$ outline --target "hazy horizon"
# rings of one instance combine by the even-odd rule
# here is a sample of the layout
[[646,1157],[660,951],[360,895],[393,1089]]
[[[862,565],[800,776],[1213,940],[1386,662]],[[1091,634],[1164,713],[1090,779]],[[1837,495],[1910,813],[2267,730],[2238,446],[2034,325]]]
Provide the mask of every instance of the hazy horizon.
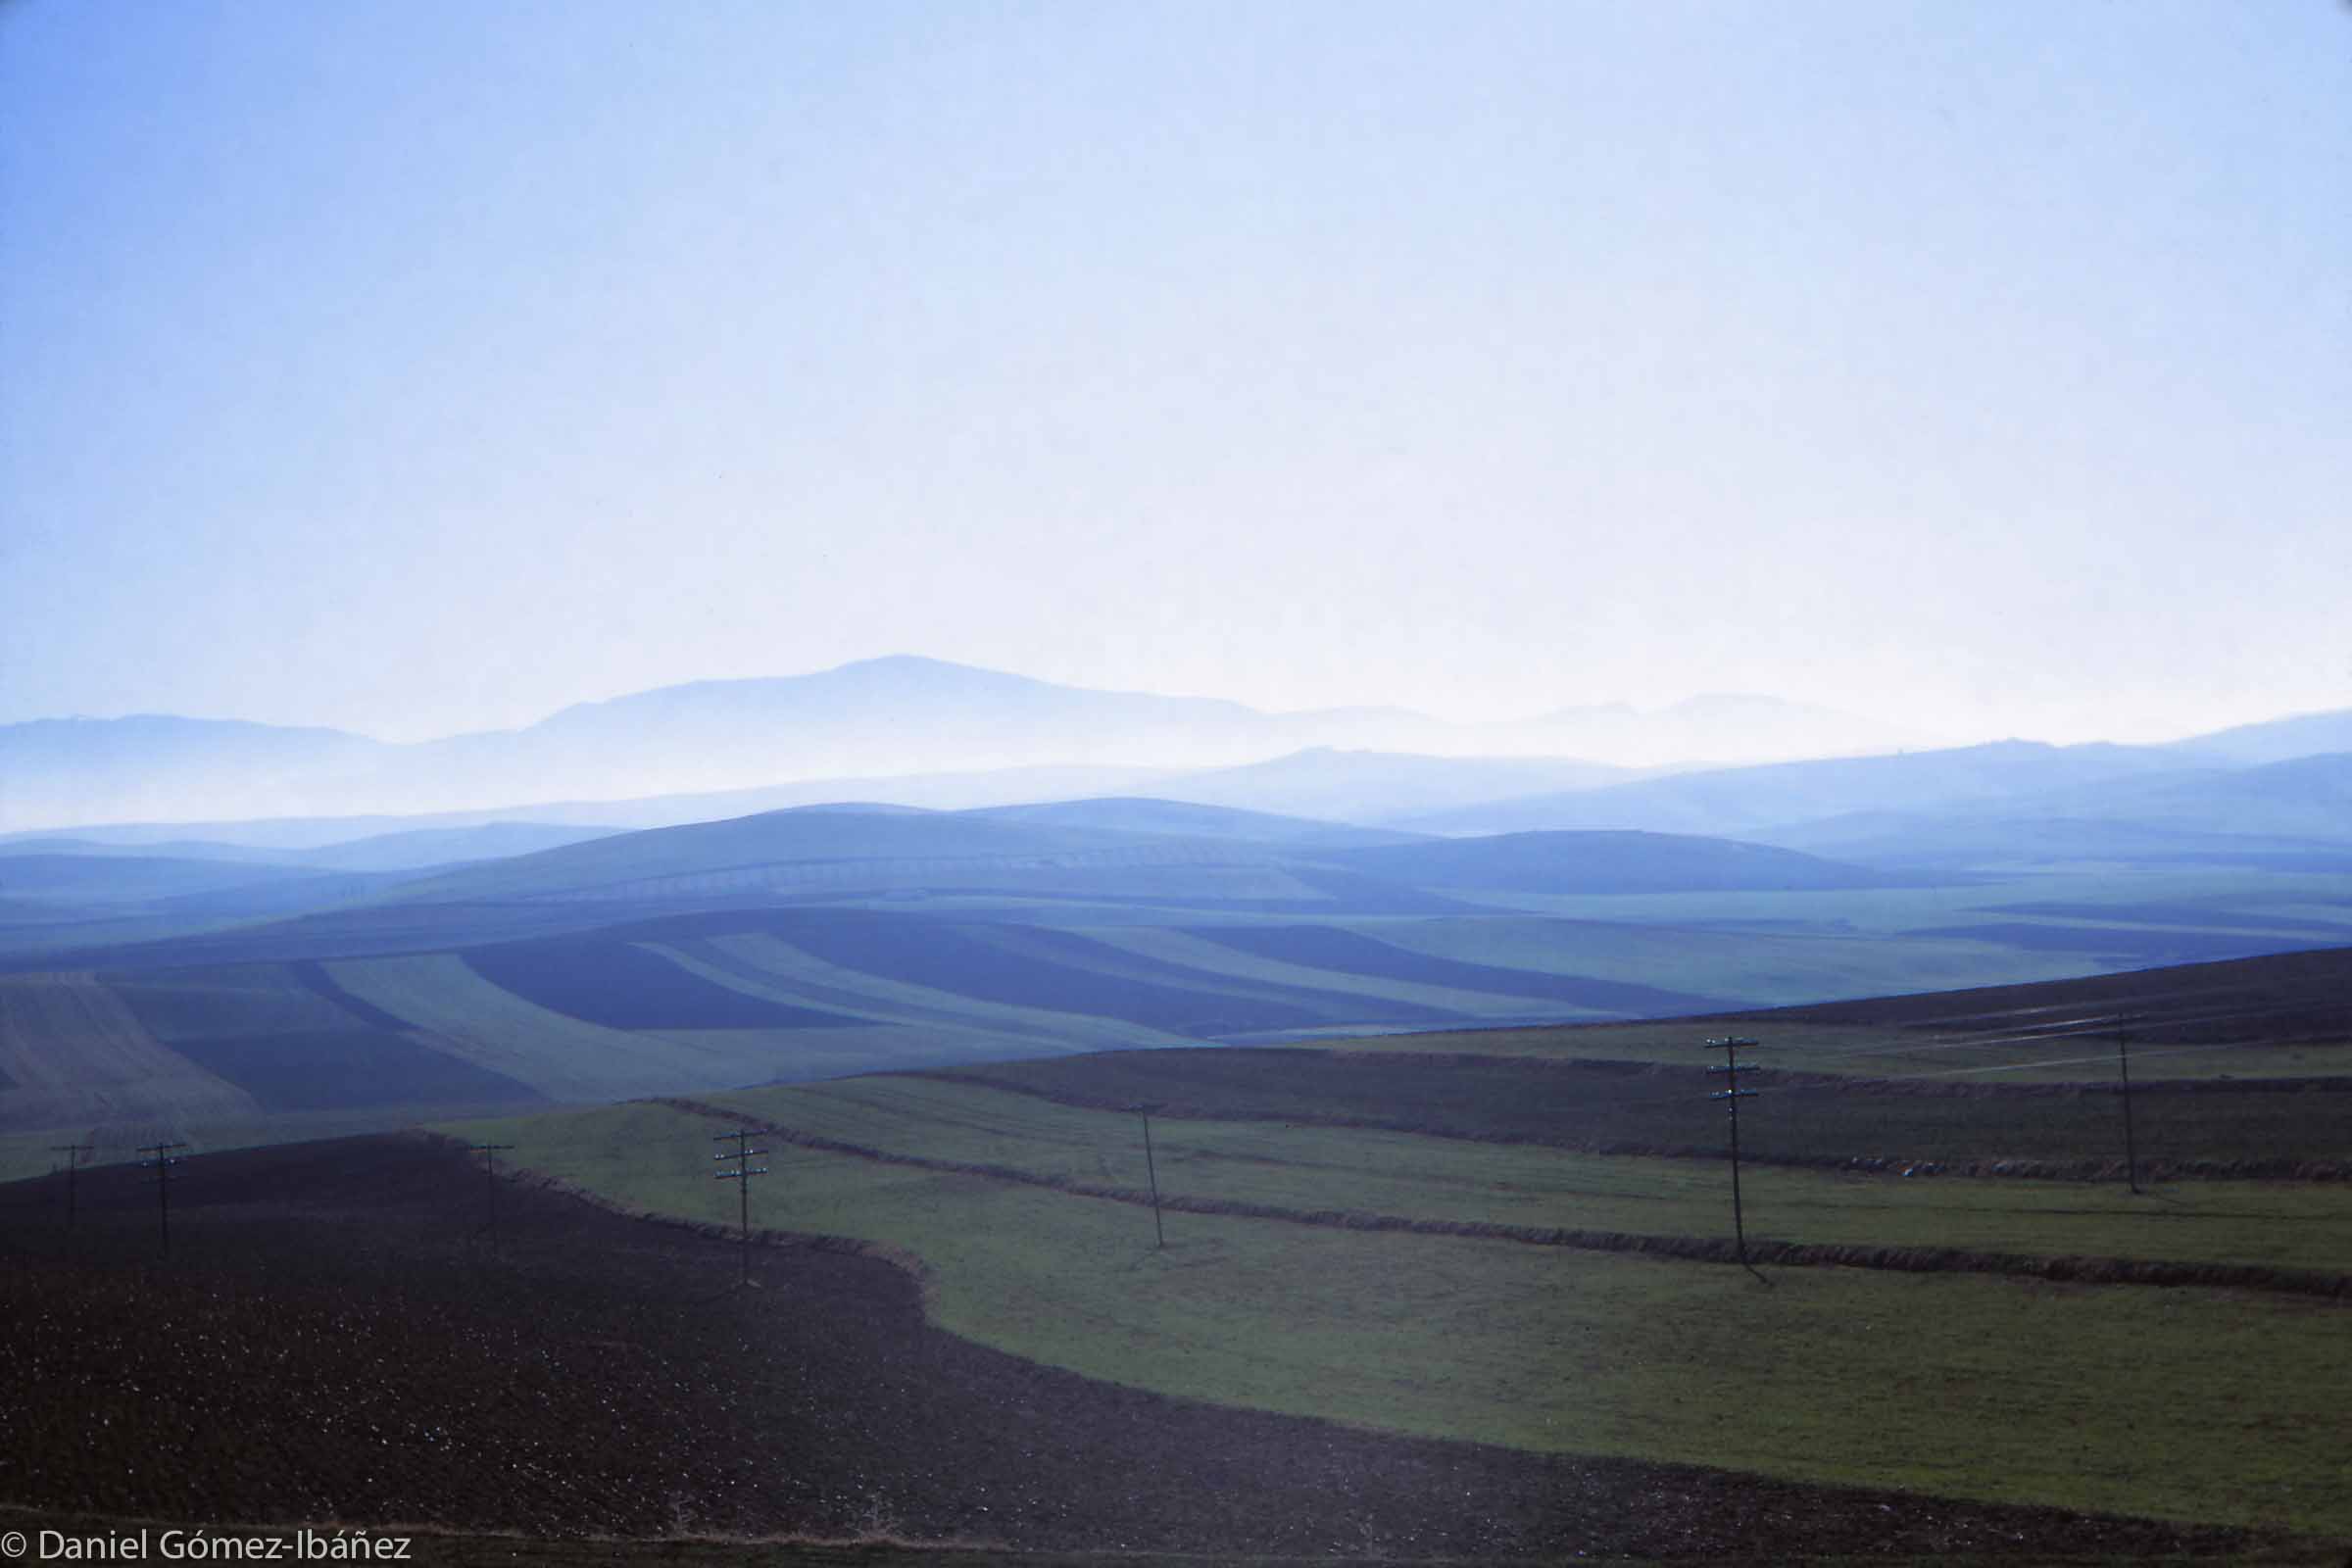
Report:
[[393,5],[89,8],[24,0],[0,10],[0,721],[156,712],[334,728],[395,742],[518,727],[565,708],[684,682],[786,676],[905,653],[1095,689],[1225,699],[1271,713],[1393,705],[1463,724],[1752,691],[1954,741],[2158,741],[2352,703],[2352,635],[2336,601],[2352,573],[2351,16],[2328,0],[2090,7],[1300,4],[1270,12],[1178,6]]
[[[56,712],[0,721],[0,725],[48,721],[108,722],[126,719],[188,719],[200,722],[260,723],[277,727],[326,729],[386,745],[409,746],[526,730],[569,710],[592,708],[657,692],[714,686],[743,686],[837,673],[858,665],[895,663],[949,664],[960,669],[1026,680],[1044,680],[1024,671],[967,664],[914,653],[889,653],[816,668],[687,680],[662,686],[616,691],[580,699],[505,725],[403,735],[376,734],[352,725],[316,722],[281,726],[236,712],[168,712],[156,710],[129,710],[114,712]],[[1652,703],[1604,700],[1477,719],[1386,704],[1353,704],[1312,709],[1266,709],[1215,691],[1162,691],[1092,685],[1082,681],[1052,681],[1047,684],[1112,695],[1238,704],[1270,718],[1299,718],[1360,710],[1391,710],[1472,731],[1530,723],[1566,713],[1620,713],[1648,720],[1720,703],[1752,704],[1813,710],[1876,722],[1875,716],[1776,693],[1756,691],[1702,691]],[[2114,743],[2111,737],[2093,734],[2075,741],[2054,741],[2044,736],[1991,733],[1952,734],[1914,729],[1911,739],[1886,749],[1960,748],[2012,741],[2056,745]],[[2185,740],[2211,730],[2201,727],[2148,738],[2147,745]],[[2258,723],[2336,710],[2268,712],[2242,722]],[[1684,762],[1704,760],[1696,757],[1674,759]]]
[[[1118,695],[1239,704],[1270,717],[1300,717],[1357,710],[1393,710],[1466,727],[1529,722],[1563,712],[1620,710],[1644,718],[1713,703],[1757,703],[1840,711],[1769,692],[1706,691],[1649,704],[1606,700],[1480,719],[1408,709],[1396,704],[1352,704],[1311,709],[1265,709],[1215,691],[1167,691],[1093,685],[1083,681],[1054,681],[1048,684]],[[389,744],[416,744],[528,728],[570,710],[591,708],[656,692],[713,686],[740,686],[832,674],[862,665],[913,664],[942,665],[1025,680],[1044,680],[1020,670],[969,664],[917,653],[899,652],[847,661],[823,667],[685,680],[661,686],[614,691],[577,700],[508,725],[392,737],[342,724],[315,723],[289,727],[324,728]],[[113,712],[42,713],[0,724],[58,720],[102,722],[145,718],[182,718],[205,722],[270,722],[232,712],[186,713],[145,710],[128,710]],[[1933,737],[1940,742],[1971,744],[1973,740]],[[2019,738],[1985,736],[1984,740]]]

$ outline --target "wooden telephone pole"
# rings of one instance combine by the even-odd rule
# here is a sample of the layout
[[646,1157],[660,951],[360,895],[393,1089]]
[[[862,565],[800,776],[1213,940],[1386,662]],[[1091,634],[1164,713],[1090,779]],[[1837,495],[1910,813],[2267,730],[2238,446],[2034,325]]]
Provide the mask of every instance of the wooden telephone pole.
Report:
[[1155,1250],[1164,1250],[1164,1229],[1162,1223],[1159,1192],[1156,1183],[1156,1175],[1150,1125],[1151,1104],[1140,1104],[1135,1107],[1142,1119],[1143,1133],[1155,1228]]
[[94,1152],[94,1145],[85,1144],[51,1146],[50,1152],[68,1153],[68,1159],[64,1169],[66,1180],[65,1249],[69,1253],[72,1250],[74,1229],[76,1212],[76,1184],[77,1166],[81,1157]]
[[2136,1155],[2128,1052],[2129,1029],[2119,1027],[2116,1035],[2127,1152],[2128,1189],[2134,1195],[2141,1193],[2137,1178]]
[[748,1160],[762,1155],[764,1152],[748,1148],[748,1141],[755,1133],[747,1128],[736,1132],[714,1136],[713,1142],[734,1142],[735,1150],[714,1154],[713,1160],[735,1162],[732,1168],[715,1173],[714,1179],[738,1181],[741,1231],[742,1284],[749,1285],[750,1235],[748,1198],[750,1179],[768,1174],[767,1167],[751,1167]]
[[1712,1094],[1710,1098],[1726,1102],[1729,1114],[1729,1135],[1736,1243],[1740,1264],[1761,1281],[1765,1279],[1749,1260],[1745,1244],[1740,1187],[1739,1101],[1743,1098],[1753,1098],[1756,1091],[1740,1089],[1738,1051],[1743,1048],[1757,1048],[1760,1043],[1754,1038],[1725,1037],[1706,1041],[1704,1049],[1726,1051],[1726,1062],[1708,1069],[1710,1074],[1726,1075],[1727,1089]]
[[497,1181],[495,1165],[496,1152],[510,1151],[514,1146],[485,1144],[471,1147],[469,1152],[481,1154],[486,1177],[487,1199],[486,1230],[494,1244],[497,1236]]
[[154,1156],[141,1162],[142,1167],[156,1171],[162,1250],[167,1257],[170,1250],[169,1212],[170,1169],[182,1162],[179,1157],[172,1155],[169,1151],[186,1148],[185,1142],[164,1142],[154,1146],[144,1146],[137,1150],[140,1154]]

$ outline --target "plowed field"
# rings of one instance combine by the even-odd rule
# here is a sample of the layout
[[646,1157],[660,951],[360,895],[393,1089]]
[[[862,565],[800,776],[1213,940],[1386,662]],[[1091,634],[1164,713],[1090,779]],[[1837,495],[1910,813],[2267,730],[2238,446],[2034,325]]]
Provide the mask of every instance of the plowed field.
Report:
[[721,1238],[620,1216],[529,1185],[499,1183],[497,1233],[484,1231],[490,1185],[451,1145],[385,1136],[209,1156],[177,1168],[170,1258],[159,1257],[154,1194],[127,1170],[88,1173],[69,1257],[51,1182],[0,1190],[8,1267],[0,1270],[0,1379],[13,1404],[0,1430],[0,1502],[64,1514],[256,1524],[315,1521],[645,1537],[715,1532],[981,1543],[1025,1549],[1473,1558],[1618,1555],[1753,1558],[1821,1552],[2016,1556],[2243,1550],[2246,1540],[2222,1532],[1775,1482],[1702,1468],[1582,1459],[1395,1436],[1173,1398],[1040,1367],[926,1326],[917,1283],[891,1262],[808,1243],[754,1249],[752,1289],[737,1286],[738,1251]]

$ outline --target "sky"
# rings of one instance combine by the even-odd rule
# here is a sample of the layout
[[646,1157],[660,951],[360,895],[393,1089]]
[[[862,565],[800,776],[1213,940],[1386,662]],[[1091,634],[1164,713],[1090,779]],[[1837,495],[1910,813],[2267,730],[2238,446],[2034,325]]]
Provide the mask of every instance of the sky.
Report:
[[737,4],[495,0],[0,0],[0,721],[155,711],[333,726],[395,741],[529,722],[563,706],[688,680],[789,674],[903,652],[1108,688],[1225,697],[1271,710],[1392,703],[1465,721],[1714,692],[1767,692],[1958,738],[2156,740],[2352,700],[2352,12],[2338,0],[1740,0]]

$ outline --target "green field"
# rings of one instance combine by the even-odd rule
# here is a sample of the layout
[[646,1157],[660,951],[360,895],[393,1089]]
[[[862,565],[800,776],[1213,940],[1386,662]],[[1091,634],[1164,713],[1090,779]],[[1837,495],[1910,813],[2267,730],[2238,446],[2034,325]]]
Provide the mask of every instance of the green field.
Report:
[[[775,1142],[754,1202],[761,1227],[858,1238],[918,1267],[938,1322],[1030,1359],[1165,1392],[1393,1430],[1556,1451],[1693,1462],[1809,1481],[1908,1487],[1958,1496],[2352,1536],[2352,1507],[2341,1488],[2340,1393],[2352,1376],[2344,1302],[2248,1291],[2068,1285],[2002,1275],[1821,1267],[1771,1269],[1769,1289],[1737,1267],[1485,1237],[1352,1228],[1344,1213],[1718,1236],[1725,1227],[1719,1163],[1612,1159],[1350,1129],[1154,1118],[1158,1180],[1177,1199],[1298,1209],[1298,1220],[1172,1210],[1161,1250],[1148,1205],[1067,1187],[1130,1194],[1148,1185],[1138,1121],[960,1083],[874,1079],[725,1096],[725,1108],[890,1158]],[[2328,1270],[2352,1266],[2352,1191],[2341,1186],[2205,1182],[2138,1198],[2079,1183],[1919,1182],[1769,1171],[1749,1189],[1759,1235],[2274,1264]],[[465,1136],[513,1143],[528,1167],[634,1207],[724,1225],[735,1199],[709,1178],[710,1135],[731,1123],[662,1103],[465,1125]],[[906,1164],[907,1158],[1004,1169],[996,1174]]]
[[[2054,1085],[2098,1081],[2119,1059],[2112,1032],[2035,1040],[1946,1030],[1808,1022],[1745,1016],[1731,1021],[1504,1027],[1369,1036],[1320,1043],[1352,1052],[1392,1054],[1458,1054],[1570,1061],[1631,1061],[1687,1068],[1708,1038],[1734,1033],[1758,1042],[1760,1048],[1741,1058],[1764,1074],[1780,1070],[1965,1085],[1971,1077]],[[2130,1053],[2134,1076],[2148,1080],[2299,1078],[2352,1073],[2352,1039],[2286,1044],[2241,1043],[2143,1043]]]
[[[1696,1045],[1711,1026],[1684,1025],[1669,1064],[1561,1063],[1526,1057],[1368,1050],[1235,1049],[1112,1054],[979,1065],[957,1076],[1096,1109],[1158,1102],[1172,1114],[1359,1126],[1463,1140],[1529,1143],[1613,1154],[1719,1154],[1725,1147],[1724,1119]],[[1970,1091],[1870,1081],[1779,1082],[1766,1071],[1742,1120],[1742,1150],[1755,1161],[1896,1169],[1920,1163],[2056,1166],[2046,1174],[2084,1174],[2127,1157],[2121,1099],[2108,1081],[1983,1086]],[[2352,1125],[2341,1076],[2299,1090],[2269,1082],[2141,1081],[2132,1099],[2137,1151],[2153,1169],[2211,1175],[2258,1160],[2239,1174],[2275,1175],[2352,1161]]]
[[[1664,1237],[1732,1237],[1727,1165],[1719,1160],[1608,1157],[1538,1147],[1495,1145],[1366,1130],[1158,1117],[1153,1124],[1155,1180],[1166,1198],[1292,1210]],[[2135,1196],[2117,1183],[1935,1180],[1762,1167],[1743,1176],[1749,1237],[1825,1246],[1929,1249],[2263,1265],[2352,1275],[2352,1198],[2339,1185],[2215,1181],[2173,1184]],[[1138,1119],[963,1084],[873,1076],[828,1085],[708,1096],[708,1102],[800,1133],[888,1154],[1017,1171],[1044,1181],[1143,1194],[1151,1183]]]

